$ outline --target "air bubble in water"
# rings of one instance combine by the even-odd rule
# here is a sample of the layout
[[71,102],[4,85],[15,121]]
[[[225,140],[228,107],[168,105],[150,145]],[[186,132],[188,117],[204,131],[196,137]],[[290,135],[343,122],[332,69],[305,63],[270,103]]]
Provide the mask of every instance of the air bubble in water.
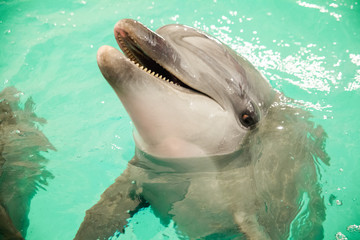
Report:
[[336,204],[339,206],[341,206],[343,204],[342,201],[338,200],[336,200]]

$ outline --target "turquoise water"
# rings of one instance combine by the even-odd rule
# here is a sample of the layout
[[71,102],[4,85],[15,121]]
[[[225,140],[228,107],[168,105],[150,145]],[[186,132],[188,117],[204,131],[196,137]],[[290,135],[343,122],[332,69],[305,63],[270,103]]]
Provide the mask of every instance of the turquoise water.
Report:
[[[327,151],[331,158],[331,165],[323,169],[321,181],[327,209],[327,217],[324,223],[325,239],[336,239],[335,235],[340,232],[349,239],[360,239],[360,232],[351,231],[351,225],[360,225],[360,115],[360,1],[292,1],[288,0],[260,1],[188,1],[184,7],[184,1],[99,1],[81,0],[71,1],[17,0],[19,1],[0,1],[0,91],[6,86],[15,86],[24,93],[23,102],[31,95],[36,105],[36,114],[47,119],[47,124],[41,129],[57,150],[43,154],[49,161],[47,168],[55,177],[44,190],[40,190],[32,200],[29,216],[30,224],[26,239],[73,239],[87,209],[97,202],[101,194],[124,169],[134,153],[131,121],[118,99],[101,75],[96,63],[96,51],[102,44],[117,46],[113,34],[113,26],[120,18],[135,18],[154,30],[165,24],[180,23],[199,28],[215,36],[245,56],[266,75],[273,87],[290,97],[303,103],[314,116],[314,121],[322,125],[328,134]],[[125,237],[119,239],[176,239],[174,227],[163,227],[150,210],[143,210],[133,219]]]

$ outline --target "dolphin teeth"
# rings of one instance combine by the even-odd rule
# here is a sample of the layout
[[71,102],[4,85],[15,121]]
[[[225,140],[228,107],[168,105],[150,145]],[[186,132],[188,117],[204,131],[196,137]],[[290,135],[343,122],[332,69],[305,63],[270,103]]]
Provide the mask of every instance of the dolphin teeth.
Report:
[[159,77],[159,74],[157,73],[153,76],[158,77]]

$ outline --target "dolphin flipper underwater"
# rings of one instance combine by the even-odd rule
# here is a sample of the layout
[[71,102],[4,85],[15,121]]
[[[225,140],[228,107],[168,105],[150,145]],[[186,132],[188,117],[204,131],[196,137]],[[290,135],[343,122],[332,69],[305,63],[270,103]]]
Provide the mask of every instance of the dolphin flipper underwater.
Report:
[[129,114],[134,124],[135,156],[129,163],[127,168],[102,195],[100,201],[87,211],[85,218],[74,239],[106,239],[116,232],[123,232],[129,220],[139,209],[150,206],[164,225],[173,220],[178,231],[192,239],[323,239],[322,223],[325,219],[325,208],[318,179],[320,165],[329,164],[329,158],[324,150],[326,135],[322,128],[310,121],[311,115],[281,94],[273,90],[267,80],[252,64],[212,37],[193,28],[176,24],[164,26],[154,32],[133,19],[119,20],[114,29],[115,37],[123,53],[109,46],[103,46],[98,50],[97,61],[103,75],[115,91]]
[[20,105],[20,97],[21,93],[13,87],[9,87],[0,91],[0,239],[9,239],[16,240],[25,238],[29,222],[28,216],[31,200],[39,188],[44,188],[49,178],[53,178],[53,175],[44,167],[48,161],[41,153],[50,150],[55,150],[44,134],[38,128],[38,124],[44,124],[47,120],[37,117],[34,111],[34,103],[31,98],[26,101],[23,108]]

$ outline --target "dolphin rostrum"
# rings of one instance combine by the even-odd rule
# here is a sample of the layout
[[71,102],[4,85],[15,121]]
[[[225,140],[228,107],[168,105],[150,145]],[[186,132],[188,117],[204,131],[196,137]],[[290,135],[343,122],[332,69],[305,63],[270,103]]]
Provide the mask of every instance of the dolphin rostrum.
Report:
[[323,237],[322,223],[325,218],[325,209],[318,180],[319,167],[323,163],[328,164],[328,157],[324,151],[325,134],[321,127],[317,127],[309,120],[311,116],[291,101],[272,89],[265,77],[247,60],[209,35],[187,26],[175,24],[164,26],[154,32],[135,20],[122,19],[114,27],[115,37],[123,53],[111,46],[103,46],[98,50],[97,59],[100,70],[120,99],[134,123],[135,156],[129,163],[127,168],[102,195],[98,203],[88,210],[75,239],[106,239],[116,232],[123,232],[129,220],[139,209],[151,206],[154,213],[165,225],[173,220],[179,233],[190,239],[286,239],[290,237],[297,239],[319,239]]

